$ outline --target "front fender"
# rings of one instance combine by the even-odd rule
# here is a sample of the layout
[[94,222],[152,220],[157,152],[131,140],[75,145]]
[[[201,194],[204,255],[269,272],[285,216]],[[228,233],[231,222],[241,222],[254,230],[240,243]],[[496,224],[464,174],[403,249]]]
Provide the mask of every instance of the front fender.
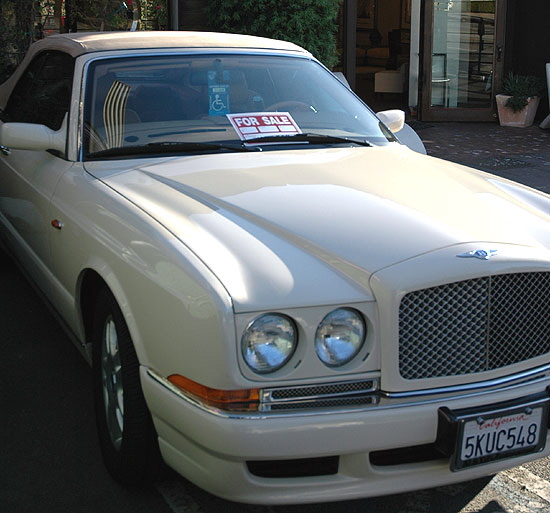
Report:
[[63,229],[52,232],[51,239],[53,269],[57,281],[56,306],[74,330],[84,336],[85,302],[81,302],[86,273],[92,271],[108,286],[119,304],[129,328],[140,363],[163,375],[178,373],[212,387],[225,388],[243,386],[243,378],[238,371],[234,321],[231,299],[219,281],[199,259],[152,218],[99,181],[92,178],[80,169],[66,174],[59,182],[52,204],[53,216],[63,221]]

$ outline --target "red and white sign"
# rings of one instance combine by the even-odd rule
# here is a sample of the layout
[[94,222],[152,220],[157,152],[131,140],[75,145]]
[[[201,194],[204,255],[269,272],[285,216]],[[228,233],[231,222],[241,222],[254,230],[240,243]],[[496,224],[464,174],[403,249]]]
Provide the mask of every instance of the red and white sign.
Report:
[[261,112],[259,113],[249,113],[227,114],[227,117],[238,134],[241,140],[245,141],[261,137],[282,136],[294,135],[302,133],[299,127],[288,112]]

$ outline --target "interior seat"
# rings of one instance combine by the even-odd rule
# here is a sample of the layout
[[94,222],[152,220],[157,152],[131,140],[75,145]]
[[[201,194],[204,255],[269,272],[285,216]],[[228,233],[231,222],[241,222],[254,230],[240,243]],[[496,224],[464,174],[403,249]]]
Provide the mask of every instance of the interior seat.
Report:
[[164,85],[140,85],[130,94],[127,107],[136,113],[139,119],[143,122],[170,121],[173,120],[184,119],[184,112],[181,98],[178,94],[172,87]]

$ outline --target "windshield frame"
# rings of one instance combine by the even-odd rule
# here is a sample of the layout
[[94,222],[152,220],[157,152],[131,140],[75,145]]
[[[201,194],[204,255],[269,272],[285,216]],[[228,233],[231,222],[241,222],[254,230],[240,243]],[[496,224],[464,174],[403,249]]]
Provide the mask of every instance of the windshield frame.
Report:
[[[383,145],[397,140],[378,119],[370,107],[324,65],[308,53],[292,51],[259,49],[219,48],[167,48],[153,51],[145,50],[137,50],[98,52],[85,55],[85,59],[82,65],[82,76],[80,96],[79,119],[79,128],[77,136],[77,148],[78,160],[83,161],[88,160],[85,150],[84,138],[85,120],[88,106],[87,102],[92,92],[88,90],[92,66],[100,62],[105,62],[110,60],[147,58],[194,57],[198,58],[235,57],[240,58],[248,56],[271,58],[282,58],[308,61],[317,66],[327,74],[327,79],[332,80],[335,87],[341,88],[342,94],[351,95],[361,106],[372,120],[378,123],[381,136],[385,137],[384,141],[380,136],[373,145]],[[145,154],[139,158],[146,158],[149,156]],[[309,145],[302,145],[306,149]]]

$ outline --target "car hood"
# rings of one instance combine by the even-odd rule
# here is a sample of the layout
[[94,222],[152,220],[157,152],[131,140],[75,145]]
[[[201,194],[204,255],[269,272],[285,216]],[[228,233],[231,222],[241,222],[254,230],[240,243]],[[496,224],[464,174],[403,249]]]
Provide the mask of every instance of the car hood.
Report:
[[222,282],[231,296],[237,311],[342,303],[373,299],[367,282],[374,272],[403,261],[443,248],[466,243],[523,245],[539,249],[550,246],[548,196],[488,174],[413,152],[401,145],[391,144],[386,147],[311,149],[192,156],[149,160],[86,163],[87,170],[152,216],[192,250]]

